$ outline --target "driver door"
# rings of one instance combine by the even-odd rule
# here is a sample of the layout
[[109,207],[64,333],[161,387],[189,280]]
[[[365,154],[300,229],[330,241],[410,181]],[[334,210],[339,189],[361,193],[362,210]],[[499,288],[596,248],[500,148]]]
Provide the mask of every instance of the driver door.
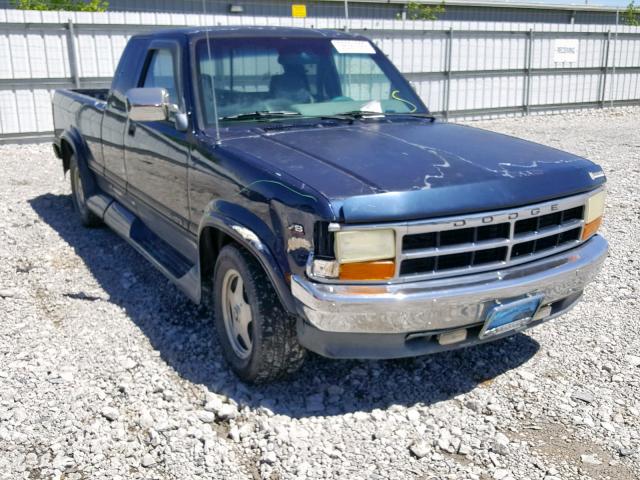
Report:
[[[187,168],[189,157],[189,144],[186,131],[178,131],[173,118],[161,121],[133,121],[129,117],[125,131],[125,160],[128,182],[128,194],[136,200],[138,214],[147,225],[154,230],[163,230],[163,237],[175,245],[181,243],[179,229],[188,227],[189,210],[187,176]],[[169,94],[170,102],[178,105],[181,111],[185,111],[185,105],[180,74],[181,70],[180,45],[172,41],[157,41],[150,44],[137,86],[165,88]],[[170,230],[177,230],[176,235],[171,235]]]

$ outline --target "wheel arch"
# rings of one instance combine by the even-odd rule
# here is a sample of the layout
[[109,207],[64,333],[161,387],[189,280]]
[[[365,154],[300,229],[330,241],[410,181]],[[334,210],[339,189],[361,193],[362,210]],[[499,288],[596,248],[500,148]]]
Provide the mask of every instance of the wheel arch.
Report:
[[80,133],[77,129],[73,128],[63,132],[60,136],[57,144],[54,144],[54,149],[56,153],[63,162],[63,167],[65,174],[70,168],[70,162],[71,156],[75,154],[79,163],[82,161],[86,162],[89,151]]
[[60,137],[59,146],[54,148],[60,155],[63,165],[63,170],[65,174],[71,167],[71,159],[74,154],[76,160],[87,198],[99,191],[95,177],[89,166],[90,151],[83,139],[80,133],[77,129],[71,129],[64,132]]
[[69,172],[71,165],[70,166],[71,158],[75,151],[68,139],[64,138],[60,140],[59,154],[63,164],[63,170],[66,175],[67,170]]
[[233,244],[246,251],[256,259],[266,273],[284,308],[291,314],[296,314],[296,307],[286,277],[271,250],[260,238],[253,229],[241,224],[237,221],[221,214],[210,213],[201,222],[198,239],[198,257],[202,288],[201,301],[206,302],[206,298],[211,298],[211,281],[216,261],[222,248],[229,244]]

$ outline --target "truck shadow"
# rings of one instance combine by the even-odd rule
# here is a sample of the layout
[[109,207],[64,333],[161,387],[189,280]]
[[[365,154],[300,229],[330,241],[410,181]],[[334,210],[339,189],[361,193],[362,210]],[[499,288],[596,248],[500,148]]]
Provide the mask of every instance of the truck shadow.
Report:
[[107,228],[85,229],[79,224],[68,195],[45,194],[29,201],[36,214],[72,246],[104,291],[106,295],[85,292],[82,285],[71,284],[65,296],[75,301],[110,302],[119,306],[141,330],[164,361],[189,382],[206,386],[210,391],[226,395],[242,405],[267,407],[275,413],[296,417],[331,415],[385,408],[395,404],[410,406],[415,404],[428,405],[465,393],[526,362],[539,350],[539,343],[524,334],[518,334],[506,339],[472,348],[416,358],[390,361],[332,361],[311,354],[302,370],[290,379],[268,385],[250,386],[241,384],[224,363],[208,310],[193,304],[135,251]]

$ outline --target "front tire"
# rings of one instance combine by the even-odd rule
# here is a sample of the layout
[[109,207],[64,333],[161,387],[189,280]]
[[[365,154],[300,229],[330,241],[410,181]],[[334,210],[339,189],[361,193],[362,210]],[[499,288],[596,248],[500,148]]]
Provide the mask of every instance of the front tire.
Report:
[[213,282],[215,325],[225,358],[232,369],[243,381],[253,383],[269,382],[290,375],[299,369],[304,360],[306,351],[297,341],[295,319],[284,310],[269,279],[260,265],[249,253],[232,245],[227,245],[221,250],[216,263]]
[[70,157],[70,178],[72,194],[72,200],[76,211],[78,212],[82,225],[90,228],[99,226],[102,223],[99,217],[94,214],[88,207],[86,200],[86,189],[81,176],[77,161],[76,155],[75,154]]

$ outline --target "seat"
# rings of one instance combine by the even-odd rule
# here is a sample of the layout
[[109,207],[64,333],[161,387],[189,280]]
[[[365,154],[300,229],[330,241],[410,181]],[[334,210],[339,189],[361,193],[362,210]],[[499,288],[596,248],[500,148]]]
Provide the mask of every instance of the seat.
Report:
[[299,65],[283,64],[284,69],[284,73],[277,75],[271,77],[269,90],[271,98],[276,99],[285,99],[289,100],[293,103],[308,103],[313,101],[309,86],[308,80],[303,66]]

